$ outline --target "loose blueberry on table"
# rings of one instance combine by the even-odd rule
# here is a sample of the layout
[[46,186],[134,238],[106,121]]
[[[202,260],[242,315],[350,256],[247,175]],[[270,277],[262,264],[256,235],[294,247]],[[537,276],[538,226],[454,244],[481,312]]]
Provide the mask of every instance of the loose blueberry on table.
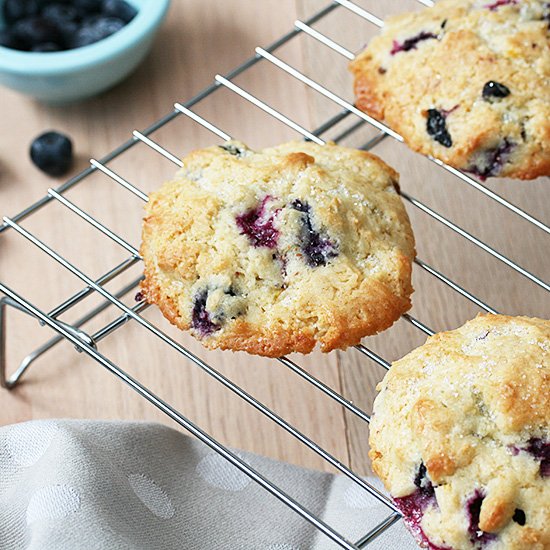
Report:
[[119,31],[136,16],[137,10],[125,0],[74,0],[70,2],[57,0],[5,0],[2,6],[2,15],[6,25],[0,32],[0,46],[23,51],[44,52],[55,52],[82,47],[99,41]]
[[32,162],[41,170],[51,176],[57,177],[65,175],[72,166],[73,158],[73,149],[71,140],[66,136],[57,132],[49,131],[39,136],[31,143],[30,154]]

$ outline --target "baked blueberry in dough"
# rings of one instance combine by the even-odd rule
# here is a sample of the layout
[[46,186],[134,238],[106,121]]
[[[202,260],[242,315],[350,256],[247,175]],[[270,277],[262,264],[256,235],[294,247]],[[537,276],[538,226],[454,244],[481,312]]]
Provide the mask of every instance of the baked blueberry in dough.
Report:
[[307,354],[319,343],[322,352],[357,344],[362,337],[385,329],[410,308],[411,266],[415,254],[413,236],[407,215],[397,190],[397,173],[378,158],[368,153],[331,144],[324,146],[296,141],[255,153],[237,141],[223,145],[195,151],[183,159],[183,168],[174,179],[152,194],[146,208],[141,251],[145,265],[145,279],[141,287],[145,299],[158,305],[169,321],[201,340],[207,347],[237,350],[268,356],[277,356],[295,351]]
[[441,0],[430,8],[389,18],[382,31],[350,65],[354,76],[358,108],[385,122],[402,136],[412,149],[437,158],[454,167],[471,173],[482,179],[493,176],[531,179],[550,174],[550,44],[549,37],[550,3],[543,0]]
[[433,550],[548,550],[550,546],[550,321],[532,318],[497,315],[480,315],[459,329],[434,335],[422,346],[394,363],[379,387],[371,423],[370,452],[374,470],[380,477],[404,516],[405,521],[421,546]]

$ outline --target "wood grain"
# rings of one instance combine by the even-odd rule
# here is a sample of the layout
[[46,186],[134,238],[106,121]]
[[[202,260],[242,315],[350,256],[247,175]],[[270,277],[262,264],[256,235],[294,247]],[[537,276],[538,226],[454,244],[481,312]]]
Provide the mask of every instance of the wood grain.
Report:
[[[99,158],[130,137],[133,128],[142,129],[167,112],[175,101],[185,101],[211,83],[215,73],[224,74],[252,54],[256,45],[267,45],[292,27],[295,18],[305,18],[328,3],[317,0],[234,0],[230,2],[176,1],[148,59],[127,81],[95,99],[61,108],[41,105],[6,90],[0,90],[0,111],[4,125],[0,137],[0,202],[2,214],[13,215],[57,184],[39,173],[28,160],[27,149],[33,137],[48,127],[68,132],[75,141],[78,158],[75,172],[86,167],[89,157]],[[199,368],[132,322],[99,343],[99,350],[223,443],[310,467],[331,470],[323,460]],[[368,473],[367,425],[278,362],[237,354],[205,351],[195,340],[172,329],[152,307],[144,316],[359,473]],[[0,424],[50,417],[136,419],[174,424],[96,363],[63,342],[35,363],[20,388],[0,392]],[[538,276],[548,280],[550,273],[548,236],[471,187],[388,138],[374,150],[401,172],[401,187]],[[550,317],[548,293],[413,206],[407,205],[417,238],[419,256],[501,312]],[[0,279],[46,312],[84,285],[11,230],[0,236]],[[128,256],[125,252],[59,205],[51,204],[22,224],[92,277],[97,277]],[[263,61],[236,79],[236,83],[311,130],[342,109]],[[222,88],[194,108],[201,115],[255,148],[296,137],[296,133]],[[365,410],[370,411],[376,385],[385,371],[356,350],[294,358],[300,365]],[[138,247],[142,202],[101,174],[94,174],[67,194],[70,199]],[[455,327],[474,315],[479,309],[419,268],[415,272],[414,315],[436,331]],[[351,80],[344,58],[306,36],[299,36],[277,51],[277,55],[351,102]],[[147,193],[175,171],[171,163],[140,143],[110,164],[112,169]],[[548,223],[550,194],[547,178],[531,182],[497,180],[485,185]],[[315,27],[354,52],[358,50],[377,29],[341,7]],[[22,314],[10,310],[8,322],[8,357],[11,370],[31,350],[50,336],[50,332]],[[155,133],[153,138],[177,156],[212,142],[214,136],[182,116]],[[364,343],[390,361],[425,341],[425,336],[405,321],[399,321],[392,329]],[[413,1],[387,0],[382,7],[374,0],[357,3],[381,16],[417,5]],[[61,318],[70,322],[101,300],[94,295]],[[366,125],[343,143],[361,147],[374,133]],[[112,307],[85,327],[91,333],[118,315]],[[106,287],[114,292],[139,273],[139,265]],[[356,121],[350,117],[325,137],[333,137]],[[124,299],[132,304],[132,293]]]

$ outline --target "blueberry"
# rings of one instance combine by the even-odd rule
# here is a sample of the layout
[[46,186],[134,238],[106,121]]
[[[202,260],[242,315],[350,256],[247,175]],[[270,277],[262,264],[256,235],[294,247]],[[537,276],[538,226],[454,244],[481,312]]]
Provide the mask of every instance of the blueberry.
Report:
[[196,330],[200,336],[207,336],[220,329],[221,327],[212,321],[209,313],[206,308],[208,294],[208,290],[203,290],[195,296],[192,314],[192,328]]
[[446,126],[445,116],[441,112],[436,109],[428,109],[427,114],[427,124],[426,129],[428,134],[433,137],[434,140],[446,147],[452,147],[452,140]]
[[409,51],[412,49],[416,49],[418,43],[425,40],[432,39],[437,39],[438,35],[430,32],[422,31],[417,35],[407,39],[401,44],[396,41],[393,42],[393,46],[390,52],[391,55],[395,55],[396,53],[404,51],[405,52]]
[[57,23],[57,26],[62,38],[65,49],[72,47],[73,40],[77,32],[80,27],[79,23],[67,20]]
[[76,22],[79,18],[78,10],[74,6],[57,3],[53,3],[45,6],[41,13],[42,17],[51,21],[59,26],[67,22]]
[[481,507],[486,494],[480,490],[476,490],[472,496],[466,501],[466,512],[468,520],[468,533],[470,536],[470,541],[477,546],[482,546],[496,539],[496,535],[482,531],[479,526]]
[[495,147],[481,151],[475,154],[471,162],[466,171],[472,173],[482,179],[493,176],[497,176],[501,172],[504,165],[507,161],[510,154],[516,145],[506,138],[502,142]]
[[83,16],[81,22],[81,26],[93,26],[100,20],[104,17],[102,14],[98,14],[97,13],[93,14],[90,14]]
[[422,461],[415,476],[414,482],[415,486],[419,488],[423,494],[428,495],[434,496],[435,492],[433,486],[431,482],[428,478],[426,465]]
[[267,203],[273,198],[267,195],[258,206],[236,217],[236,223],[240,230],[241,234],[246,234],[252,245],[256,247],[261,247],[276,248],[279,236],[279,232],[274,225],[275,219],[277,212],[271,212],[267,210]]
[[451,550],[449,547],[436,545],[430,540],[424,532],[421,524],[425,511],[430,507],[437,507],[438,505],[434,487],[432,483],[429,479],[427,469],[423,462],[421,462],[415,474],[414,484],[417,488],[414,492],[406,496],[393,499],[396,505],[402,513],[405,521],[417,539],[423,546],[432,550]]
[[546,441],[541,438],[533,438],[529,440],[525,451],[532,455],[535,459],[540,460],[541,464],[540,469],[540,473],[542,477],[550,477],[550,442]]
[[24,48],[18,39],[14,35],[11,29],[5,28],[0,30],[0,46],[13,49],[24,49]]
[[21,44],[26,49],[31,49],[34,47],[47,42],[59,44],[63,39],[61,34],[56,24],[42,17],[36,16],[19,20],[13,26],[12,31],[14,36]]
[[110,36],[122,29],[125,25],[124,21],[116,18],[106,17],[101,16],[83,25],[76,33],[71,44],[73,48],[83,47],[92,44]]
[[39,169],[51,176],[57,177],[66,174],[72,165],[73,160],[72,141],[66,136],[54,131],[49,131],[39,136],[32,142],[30,150],[30,155],[33,162]]
[[49,42],[45,42],[47,43],[40,44],[31,48],[32,53],[33,52],[50,53],[61,51],[61,47],[57,44]]
[[299,236],[300,246],[305,258],[306,264],[310,267],[317,267],[326,265],[330,259],[338,256],[338,248],[336,244],[332,242],[325,233],[314,229],[311,214],[311,205],[296,199],[291,205],[293,209],[297,210],[302,213],[301,226]]
[[102,6],[101,10],[103,14],[110,17],[114,17],[122,20],[126,23],[129,23],[137,14],[137,10],[131,5],[127,2],[123,0],[103,0]]
[[220,145],[219,147],[224,150],[230,154],[234,156],[241,157],[245,154],[245,150],[240,148],[235,145],[231,144],[226,144],[224,145]]
[[487,100],[494,98],[503,98],[507,97],[511,93],[509,89],[504,85],[500,83],[493,81],[488,81],[484,86],[482,92],[482,97]]
[[523,446],[518,446],[516,445],[508,447],[515,457],[521,452],[525,452],[531,455],[535,460],[540,461],[540,475],[543,477],[550,477],[550,443],[548,440],[540,438],[532,438]]
[[39,4],[38,0],[5,0],[2,7],[2,13],[4,21],[8,24],[12,24],[17,21],[27,17],[35,16],[39,14]]
[[521,526],[524,526],[526,522],[526,516],[524,511],[520,509],[515,509],[512,519],[513,521],[517,523]]
[[82,16],[87,15],[98,13],[101,11],[102,4],[102,0],[73,0],[72,4]]

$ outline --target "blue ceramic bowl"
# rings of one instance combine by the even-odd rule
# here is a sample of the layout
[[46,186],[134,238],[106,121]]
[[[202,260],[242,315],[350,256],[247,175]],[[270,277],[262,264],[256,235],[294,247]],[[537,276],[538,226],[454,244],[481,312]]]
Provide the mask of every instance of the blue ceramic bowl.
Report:
[[[111,87],[129,75],[143,59],[151,47],[153,39],[166,14],[170,0],[126,0],[136,7],[138,13],[130,23],[113,35],[91,45],[67,51],[51,53],[22,52],[0,46],[0,84],[45,102],[54,103],[64,103],[87,98]],[[2,4],[4,0],[0,0],[0,9]],[[4,24],[0,19],[0,27]]]

